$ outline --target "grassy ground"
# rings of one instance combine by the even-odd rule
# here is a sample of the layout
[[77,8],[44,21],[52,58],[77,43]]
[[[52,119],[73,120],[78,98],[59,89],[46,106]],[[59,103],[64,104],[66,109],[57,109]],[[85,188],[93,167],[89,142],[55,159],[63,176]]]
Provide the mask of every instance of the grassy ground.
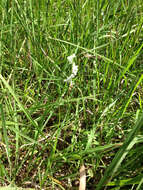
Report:
[[[105,190],[143,189],[143,153],[142,149],[143,137],[143,117],[142,113],[143,105],[143,4],[141,0],[132,1],[130,0],[112,1],[102,0],[35,0],[0,0],[0,7],[0,128],[0,182],[1,186],[13,185],[38,189],[78,189],[79,183],[79,170],[82,164],[86,166],[87,184],[87,189]],[[72,67],[67,58],[75,53],[74,63],[78,66],[78,73],[73,75],[72,81],[64,81],[72,74]]]

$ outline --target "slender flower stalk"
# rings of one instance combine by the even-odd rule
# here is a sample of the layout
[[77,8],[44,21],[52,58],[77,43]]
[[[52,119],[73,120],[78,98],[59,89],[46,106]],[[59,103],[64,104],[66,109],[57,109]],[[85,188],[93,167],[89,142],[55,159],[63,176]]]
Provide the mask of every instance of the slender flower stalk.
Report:
[[72,63],[72,72],[70,76],[68,77],[66,77],[68,78],[63,81],[65,82],[70,82],[72,85],[72,79],[76,76],[78,71],[78,67],[73,60],[76,56],[77,55],[73,54],[72,55],[67,57],[67,61],[68,60],[71,65]]

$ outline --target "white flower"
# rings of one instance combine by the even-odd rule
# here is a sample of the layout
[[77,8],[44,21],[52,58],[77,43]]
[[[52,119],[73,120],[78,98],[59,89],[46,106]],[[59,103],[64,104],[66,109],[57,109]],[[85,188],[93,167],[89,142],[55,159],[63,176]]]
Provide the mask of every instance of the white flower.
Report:
[[77,74],[78,70],[78,66],[74,64],[76,63],[73,62],[72,69],[72,73],[74,76],[74,78]]
[[73,63],[73,59],[77,56],[74,54],[71,55],[67,57],[67,58],[71,65]]
[[73,59],[77,56],[75,54],[71,54],[73,55],[67,57],[68,60],[71,65],[72,63],[72,72],[70,76],[66,79],[65,78],[64,82],[71,82],[72,84],[72,79],[76,76],[78,71],[78,67],[75,63],[74,61],[73,63]]

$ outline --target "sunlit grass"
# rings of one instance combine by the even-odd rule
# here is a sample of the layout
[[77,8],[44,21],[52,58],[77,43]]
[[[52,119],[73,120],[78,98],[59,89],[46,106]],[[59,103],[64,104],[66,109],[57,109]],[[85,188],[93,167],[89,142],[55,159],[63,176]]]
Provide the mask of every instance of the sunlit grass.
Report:
[[[63,1],[30,0],[26,1],[0,1],[0,14],[1,18],[0,25],[1,30],[0,37],[0,126],[1,133],[0,140],[0,186],[8,185],[26,188],[45,189],[78,189],[79,183],[79,170],[83,162],[86,168],[87,182],[87,189],[142,189],[142,128],[143,90],[143,6],[141,0],[133,1],[100,1],[88,0],[75,1],[71,0]],[[68,58],[74,54],[73,64],[69,64]]]

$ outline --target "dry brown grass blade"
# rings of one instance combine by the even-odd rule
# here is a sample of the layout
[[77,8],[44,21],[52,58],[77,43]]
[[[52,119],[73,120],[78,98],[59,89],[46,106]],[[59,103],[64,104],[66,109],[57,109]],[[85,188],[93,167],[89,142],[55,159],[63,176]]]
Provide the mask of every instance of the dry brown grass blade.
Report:
[[80,169],[80,181],[79,190],[86,190],[86,173],[84,164],[83,164]]

